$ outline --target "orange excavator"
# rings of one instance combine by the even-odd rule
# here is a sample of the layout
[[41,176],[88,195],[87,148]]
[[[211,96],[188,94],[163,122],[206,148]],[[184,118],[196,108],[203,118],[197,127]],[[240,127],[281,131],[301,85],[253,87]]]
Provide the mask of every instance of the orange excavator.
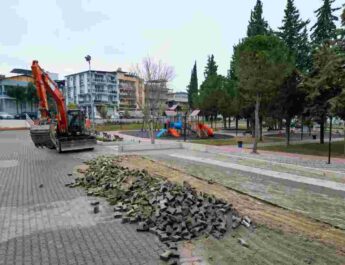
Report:
[[[64,97],[63,96],[57,85],[39,65],[37,60],[32,62],[32,71],[39,100],[39,108],[41,116],[38,125],[31,126],[30,131],[31,138],[36,147],[46,147],[51,149],[55,149],[59,152],[74,150],[93,149],[97,143],[96,138],[86,127],[86,119],[85,114],[79,109],[67,110]],[[57,115],[53,117],[49,109],[47,93],[51,95],[56,105],[57,111]]]

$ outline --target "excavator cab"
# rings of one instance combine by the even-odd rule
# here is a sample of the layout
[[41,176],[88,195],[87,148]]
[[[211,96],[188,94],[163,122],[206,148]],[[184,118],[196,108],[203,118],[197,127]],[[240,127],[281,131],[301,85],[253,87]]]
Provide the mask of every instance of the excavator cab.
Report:
[[73,109],[74,110],[69,110],[67,111],[68,123],[68,133],[71,135],[80,135],[84,133],[85,131],[85,115],[81,110],[77,110]]

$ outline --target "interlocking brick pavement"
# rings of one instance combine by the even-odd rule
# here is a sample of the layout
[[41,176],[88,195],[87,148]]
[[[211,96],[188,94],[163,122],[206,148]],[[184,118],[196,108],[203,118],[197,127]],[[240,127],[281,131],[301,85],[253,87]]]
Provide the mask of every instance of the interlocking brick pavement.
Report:
[[90,153],[83,152],[60,154],[53,150],[45,149],[38,149],[34,147],[27,131],[11,131],[7,132],[0,132],[0,264],[12,265],[17,264],[136,264],[159,264],[159,255],[164,248],[155,236],[148,233],[137,233],[133,225],[123,224],[112,217],[112,209],[106,202],[101,200],[101,210],[99,214],[93,214],[90,203],[93,199],[86,196],[84,190],[66,188],[64,184],[70,182],[74,178],[67,176],[77,164],[81,164],[82,160],[90,158],[98,154],[114,152],[114,148],[102,148]]

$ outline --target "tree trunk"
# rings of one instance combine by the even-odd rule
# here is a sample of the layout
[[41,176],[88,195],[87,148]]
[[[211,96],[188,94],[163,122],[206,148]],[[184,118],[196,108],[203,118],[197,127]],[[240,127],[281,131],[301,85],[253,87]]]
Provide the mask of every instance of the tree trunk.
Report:
[[229,125],[229,129],[231,129],[231,116],[229,116],[229,120],[228,125]]
[[301,118],[301,140],[303,140],[303,135],[304,137],[303,133],[304,135],[304,130],[303,119],[303,115]]
[[253,148],[252,152],[255,154],[257,154],[257,148],[259,135],[260,125],[259,117],[260,101],[259,95],[257,93],[256,97],[255,114],[255,136]]
[[289,118],[287,119],[286,120],[286,146],[289,146],[290,144],[290,133],[291,119]]
[[[237,115],[236,118],[236,137],[238,133],[238,119],[239,119]],[[345,131],[345,126],[344,129]]]
[[323,119],[320,124],[320,144],[324,144],[324,135],[325,127],[324,129],[325,122]]
[[279,121],[279,130],[282,130],[283,128],[283,122],[281,118]]
[[254,119],[251,120],[251,125],[252,137],[255,138],[255,131],[256,127],[255,116]]
[[263,129],[263,119],[261,116],[260,121],[260,141],[263,141],[263,133],[262,135]]
[[216,130],[217,128],[217,116],[216,114],[214,121],[214,124]]
[[247,123],[247,130],[249,130],[249,119],[248,118],[246,119]]
[[226,128],[227,124],[226,121],[226,117],[223,117],[223,125],[224,129],[227,129],[227,126]]
[[155,144],[155,134],[153,128],[153,121],[151,118],[150,123],[150,132],[151,136],[150,134],[151,138],[151,144]]

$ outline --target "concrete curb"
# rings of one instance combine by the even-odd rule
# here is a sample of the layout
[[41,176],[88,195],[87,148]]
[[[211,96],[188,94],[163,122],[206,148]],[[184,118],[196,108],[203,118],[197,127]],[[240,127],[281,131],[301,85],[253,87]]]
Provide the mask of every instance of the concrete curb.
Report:
[[105,142],[97,140],[97,145],[106,146],[118,146],[120,145],[122,141],[119,141]]
[[124,152],[144,151],[164,150],[178,149],[182,149],[183,147],[181,143],[173,143],[161,144],[163,143],[149,144],[146,143],[142,144],[133,144],[123,145],[119,145],[119,152],[125,153]]

